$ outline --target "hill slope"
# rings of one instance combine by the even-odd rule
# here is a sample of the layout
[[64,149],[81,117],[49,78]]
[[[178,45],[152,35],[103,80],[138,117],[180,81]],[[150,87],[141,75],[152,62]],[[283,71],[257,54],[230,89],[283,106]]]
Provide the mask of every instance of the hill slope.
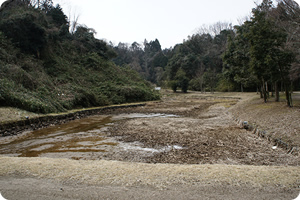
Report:
[[94,37],[94,30],[82,25],[76,27],[75,31],[69,32],[69,21],[58,4],[55,8],[50,2],[37,8],[30,4],[23,1],[15,0],[1,7],[0,12],[0,106],[10,106],[19,108],[38,113],[44,113],[57,112],[79,107],[87,107],[130,102],[155,100],[159,98],[158,94],[154,92],[150,84],[146,82],[134,71],[114,65],[111,59],[117,55],[105,42]]

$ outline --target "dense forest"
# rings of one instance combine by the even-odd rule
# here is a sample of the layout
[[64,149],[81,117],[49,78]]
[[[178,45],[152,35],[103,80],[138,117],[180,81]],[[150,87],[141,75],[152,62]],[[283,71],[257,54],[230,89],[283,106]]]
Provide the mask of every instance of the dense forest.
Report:
[[300,7],[294,0],[278,0],[276,4],[269,0],[264,0],[252,10],[252,15],[245,21],[236,26],[226,23],[219,22],[207,28],[202,26],[195,35],[189,36],[180,44],[175,44],[171,49],[162,49],[158,39],[149,42],[145,39],[142,45],[136,42],[132,44],[120,43],[116,45],[95,38],[95,30],[80,24],[72,24],[59,5],[53,5],[52,0],[8,0],[1,5],[0,12],[0,106],[10,106],[41,113],[58,112],[79,107],[88,107],[139,101],[143,101],[159,99],[159,94],[153,90],[153,84],[158,86],[171,88],[175,92],[180,89],[183,93],[192,90],[205,92],[224,91],[258,91],[266,103],[269,96],[274,94],[279,102],[279,91],[285,91],[288,106],[291,106],[291,91],[300,89]]
[[217,23],[208,27],[203,27],[195,34],[189,37],[181,44],[174,45],[174,48],[162,50],[158,40],[148,42],[146,41],[142,44],[134,43],[130,45],[125,43],[120,43],[113,48],[117,52],[118,56],[112,60],[120,66],[128,66],[140,73],[142,77],[151,82],[164,87],[169,87],[176,91],[179,87],[184,93],[188,90],[204,91],[260,91],[262,99],[263,97],[265,102],[272,91],[276,96],[276,100],[279,100],[279,90],[285,91],[289,105],[291,105],[290,98],[290,93],[294,90],[300,90],[300,10],[299,6],[295,1],[289,0],[281,0],[276,4],[269,0],[263,0],[263,2],[252,10],[252,16],[240,25],[236,26],[226,23]]
[[59,5],[54,6],[51,0],[42,0],[38,1],[28,0],[8,0],[1,5],[0,12],[0,106],[11,106],[34,112],[41,113],[59,112],[75,108],[89,107],[140,101],[145,101],[159,99],[159,95],[151,84],[140,77],[137,72],[127,67],[119,67],[111,60],[118,55],[106,42],[95,38],[95,30],[82,25],[71,26],[69,20]]

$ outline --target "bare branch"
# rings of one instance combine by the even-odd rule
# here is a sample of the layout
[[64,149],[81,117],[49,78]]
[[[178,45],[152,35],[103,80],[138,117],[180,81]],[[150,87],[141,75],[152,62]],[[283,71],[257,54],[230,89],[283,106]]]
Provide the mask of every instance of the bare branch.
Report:
[[195,31],[196,33],[201,35],[204,34],[209,34],[213,36],[219,35],[222,30],[233,30],[233,28],[232,23],[226,22],[220,22],[220,21],[212,25],[206,25],[204,24]]

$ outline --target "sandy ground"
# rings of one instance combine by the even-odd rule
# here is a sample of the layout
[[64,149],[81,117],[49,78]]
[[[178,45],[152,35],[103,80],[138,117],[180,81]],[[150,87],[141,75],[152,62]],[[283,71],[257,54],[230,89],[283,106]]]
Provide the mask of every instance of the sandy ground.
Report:
[[[247,131],[238,127],[235,120],[237,118],[254,122],[262,128],[268,130],[272,129],[275,134],[279,134],[275,130],[285,130],[284,134],[291,136],[293,144],[298,144],[299,134],[298,130],[299,108],[289,109],[277,104],[272,106],[276,111],[272,118],[281,122],[269,125],[267,115],[269,104],[262,106],[260,101],[256,99],[255,94],[211,94],[190,93],[186,95],[180,94],[166,93],[161,102],[149,103],[144,107],[120,110],[116,110],[108,114],[133,113],[162,113],[173,114],[180,117],[158,118],[141,118],[122,121],[111,128],[107,133],[109,137],[115,137],[124,142],[137,142],[142,143],[144,148],[160,149],[167,146],[172,146],[171,150],[150,154],[136,153],[136,151],[116,151],[99,160],[74,160],[62,158],[44,158],[0,157],[0,192],[7,199],[172,199],[295,199],[300,191],[300,178],[299,155],[287,154],[286,150],[280,148],[272,149],[274,144]],[[262,111],[256,107],[266,109]]]

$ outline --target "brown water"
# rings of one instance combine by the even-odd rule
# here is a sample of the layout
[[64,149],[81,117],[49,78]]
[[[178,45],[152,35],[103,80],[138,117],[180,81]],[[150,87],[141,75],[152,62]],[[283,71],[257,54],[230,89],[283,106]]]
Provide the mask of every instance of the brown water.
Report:
[[61,157],[57,154],[61,154],[62,157],[68,157],[76,159],[78,157],[90,156],[89,154],[107,151],[108,147],[117,145],[117,143],[110,141],[110,139],[105,137],[105,131],[107,131],[107,127],[113,125],[111,117],[107,116],[94,116],[88,118],[77,120],[64,124],[46,128],[28,133],[18,137],[14,141],[0,145],[0,153],[8,156],[31,157],[43,156],[52,157]]
[[[30,157],[59,157],[77,159],[101,159],[108,153],[115,150],[116,147],[124,149],[133,147],[119,143],[115,138],[107,137],[106,134],[109,129],[109,127],[114,125],[114,123],[120,120],[127,120],[137,118],[162,117],[176,117],[175,115],[153,114],[141,114],[136,113],[132,114],[122,114],[114,116],[92,116],[84,119],[76,120],[67,123],[21,134],[21,135],[12,137],[0,138],[0,154],[7,156]],[[144,150],[148,152],[148,149]]]

